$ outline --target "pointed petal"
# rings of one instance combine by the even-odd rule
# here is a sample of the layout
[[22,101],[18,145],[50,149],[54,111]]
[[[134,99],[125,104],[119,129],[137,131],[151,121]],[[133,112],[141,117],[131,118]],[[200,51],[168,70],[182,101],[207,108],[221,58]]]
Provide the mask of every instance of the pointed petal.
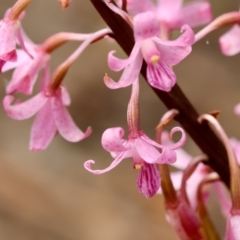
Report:
[[104,149],[109,152],[121,152],[126,151],[129,149],[123,146],[123,144],[127,141],[121,138],[124,136],[124,131],[123,129],[119,127],[114,127],[116,128],[110,128],[104,131],[103,135],[102,136],[101,142]]
[[211,5],[209,2],[205,1],[197,0],[198,1],[193,1],[184,5],[179,11],[177,15],[175,15],[175,18],[171,24],[172,28],[179,29],[185,24],[186,24],[193,28],[196,27],[204,25],[210,22],[212,19]]
[[145,196],[145,197],[150,198],[154,196],[157,192],[160,186],[160,174],[158,168],[156,164],[151,164],[145,163],[140,170],[138,176],[137,180],[137,184],[139,192]]
[[116,167],[125,157],[125,152],[122,152],[124,153],[119,154],[110,165],[110,166],[105,169],[101,170],[94,170],[91,168],[91,164],[95,164],[95,161],[93,160],[89,160],[84,163],[85,170],[86,168],[88,171],[93,173],[94,174],[101,174],[109,171]]
[[109,68],[115,71],[119,71],[126,67],[137,58],[138,55],[140,50],[140,43],[136,43],[134,46],[130,55],[127,59],[120,59],[114,56],[115,51],[113,51],[109,52],[108,57],[108,64]]
[[159,36],[160,32],[160,26],[158,21],[153,12],[149,11],[142,13],[136,15],[133,20],[135,22],[133,23],[134,37],[136,42],[145,40],[146,39],[153,37]]
[[135,59],[130,63],[125,68],[119,81],[117,82],[113,81],[110,77],[106,76],[104,77],[104,81],[107,87],[108,87],[111,89],[115,89],[129,86],[130,85],[137,79],[141,68],[143,59],[140,51],[140,44],[135,44],[133,51],[137,51],[137,54]]
[[223,54],[228,56],[232,56],[240,52],[240,28],[238,25],[234,25],[233,27],[219,38],[219,42],[221,50]]
[[30,145],[30,150],[33,151],[43,150],[43,149],[47,148],[57,131],[53,117],[52,112],[51,106],[50,102],[47,102],[37,114],[35,119],[31,130]]
[[176,76],[172,69],[164,62],[160,61],[159,63],[149,64],[147,66],[147,79],[150,85],[153,86],[153,87],[161,90],[167,92],[171,91],[172,87],[175,85],[176,81]]
[[152,164],[157,162],[158,158],[159,159],[161,154],[159,152],[155,147],[146,142],[140,138],[138,139],[137,140],[135,146],[138,153],[142,159],[148,163]]
[[90,127],[88,127],[85,133],[80,130],[73,121],[70,115],[64,105],[62,101],[62,97],[61,94],[59,94],[56,96],[51,97],[51,99],[52,111],[56,126],[59,132],[62,136],[62,137],[71,142],[77,142],[87,137],[91,134],[91,130],[92,131]]
[[22,103],[17,103],[13,105],[9,105],[13,102],[14,98],[13,96],[8,95],[4,97],[3,102],[3,106],[8,116],[9,116],[14,119],[19,120],[27,119],[31,117],[39,111],[48,100],[48,99],[43,92],[41,92],[32,98]]

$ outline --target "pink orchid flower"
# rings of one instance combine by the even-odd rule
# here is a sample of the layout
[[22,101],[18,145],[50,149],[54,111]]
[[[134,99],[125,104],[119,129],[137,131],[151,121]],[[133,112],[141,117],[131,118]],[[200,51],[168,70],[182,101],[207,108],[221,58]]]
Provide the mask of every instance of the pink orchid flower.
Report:
[[[135,15],[139,13],[150,11],[154,12],[161,25],[164,25],[167,29],[171,31],[175,29],[181,29],[182,26],[186,24],[193,28],[204,25],[208,23],[212,20],[211,5],[207,0],[197,0],[193,1],[183,4],[183,0],[157,0],[157,4],[155,5],[152,0],[142,0],[140,5],[138,0],[127,0],[127,9],[131,14]],[[118,6],[122,6],[122,0],[118,0]]]
[[[89,160],[84,163],[84,167],[89,171],[95,174],[101,174],[109,171],[116,167],[123,159],[131,157],[133,158],[133,167],[140,170],[137,181],[139,191],[147,197],[152,197],[156,193],[159,188],[160,180],[160,176],[156,164],[160,164],[171,163],[176,161],[176,156],[174,151],[180,147],[185,143],[186,137],[184,132],[181,128],[177,127],[172,129],[171,134],[176,133],[174,132],[179,131],[183,134],[181,140],[173,145],[168,147],[161,145],[150,139],[146,135],[143,131],[139,130],[136,136],[129,135],[128,139],[123,139],[124,131],[122,128],[118,127],[114,128],[110,128],[105,131],[102,136],[102,145],[105,150],[111,153],[112,156],[116,158],[114,160],[110,166],[103,170],[93,170],[90,165],[96,162],[92,160]],[[162,148],[162,153],[161,153],[155,148]]]
[[124,69],[122,76],[118,82],[113,81],[110,77],[106,76],[104,78],[105,83],[109,88],[113,89],[125,87],[131,85],[138,77],[142,65],[143,59],[147,62],[147,79],[150,85],[164,91],[169,92],[176,82],[176,76],[171,67],[172,66],[177,64],[187,56],[191,51],[191,45],[194,41],[194,32],[186,25],[181,29],[185,31],[178,39],[171,41],[166,41],[159,38],[160,32],[160,27],[157,20],[152,12],[148,11],[137,15],[134,18],[134,30],[135,44],[129,58],[124,60],[117,58],[113,55],[114,51],[110,52],[108,56],[108,65],[112,70],[117,71]]
[[[137,79],[132,86],[132,94],[128,106],[127,114],[128,126],[128,139],[123,139],[124,131],[121,127],[110,128],[105,131],[102,136],[102,147],[111,154],[115,159],[106,169],[100,170],[93,170],[90,165],[95,163],[95,161],[89,160],[84,163],[84,167],[89,171],[95,174],[101,174],[111,170],[117,166],[122,160],[131,157],[133,160],[133,168],[140,170],[137,181],[137,185],[140,193],[149,198],[156,194],[160,185],[160,175],[156,164],[162,164],[171,163],[176,161],[176,155],[175,150],[183,146],[186,140],[186,136],[184,130],[179,127],[174,127],[170,133],[170,138],[175,132],[180,131],[182,135],[181,139],[176,143],[170,146],[161,145],[147,137],[147,136],[140,128],[140,122],[138,101],[139,89],[139,82]],[[160,153],[157,148],[163,149],[161,153]]]
[[240,51],[240,28],[238,25],[234,25],[233,27],[219,38],[219,42],[221,50],[224,55],[231,56],[238,54]]
[[7,115],[16,120],[22,120],[27,119],[37,114],[31,130],[30,146],[30,150],[34,151],[41,150],[45,149],[50,143],[53,138],[58,131],[62,137],[71,142],[77,142],[87,137],[91,134],[91,129],[89,126],[85,133],[80,130],[75,124],[72,119],[65,107],[70,104],[70,98],[66,90],[63,86],[56,91],[50,94],[46,86],[49,82],[49,78],[48,69],[45,69],[43,76],[42,83],[42,91],[35,96],[28,100],[24,102],[20,103],[11,104],[14,100],[13,96],[9,95],[5,96],[3,100],[3,105]]

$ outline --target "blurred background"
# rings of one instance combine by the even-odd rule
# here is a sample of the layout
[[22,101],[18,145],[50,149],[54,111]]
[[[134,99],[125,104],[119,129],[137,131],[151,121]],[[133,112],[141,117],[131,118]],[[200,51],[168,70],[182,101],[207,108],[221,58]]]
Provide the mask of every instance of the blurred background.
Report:
[[[95,169],[101,169],[107,167],[112,161],[111,156],[102,149],[100,141],[103,131],[108,127],[121,126],[126,129],[126,109],[130,94],[130,89],[110,90],[103,84],[103,77],[106,71],[116,79],[121,75],[112,73],[108,68],[106,62],[107,53],[111,50],[116,49],[118,56],[125,57],[118,45],[104,40],[89,47],[74,65],[66,76],[65,83],[73,100],[69,110],[77,125],[83,130],[92,125],[93,133],[89,138],[79,143],[69,143],[57,135],[47,150],[40,152],[32,152],[28,150],[30,130],[33,119],[25,121],[15,121],[6,116],[1,107],[0,142],[0,239],[5,240],[108,240],[128,240],[132,239],[145,240],[173,240],[177,238],[165,220],[162,196],[156,196],[149,200],[139,194],[136,185],[137,171],[133,170],[131,160],[127,159],[113,170],[100,176],[92,175],[83,168],[84,161],[91,159],[96,160]],[[180,87],[200,113],[217,109],[221,111],[219,119],[229,135],[240,138],[240,119],[233,114],[233,108],[240,100],[239,55],[232,57],[224,57],[220,52],[218,44],[218,37],[228,29],[223,29],[211,34],[193,47],[193,53],[182,62],[175,69]],[[56,0],[33,0],[27,11],[23,24],[25,31],[34,42],[40,43],[52,34],[62,31],[90,33],[105,27],[104,23],[89,1],[74,0],[71,6],[67,10],[62,11]],[[141,128],[154,139],[154,129],[160,118],[166,109],[146,84],[142,80],[140,97],[141,117]],[[211,0],[213,8],[214,17],[228,11],[239,10],[240,0]],[[79,43],[69,43],[53,53],[52,64],[52,70],[74,51]],[[219,231],[224,234],[224,223],[219,214],[217,205],[213,200],[209,208]],[[190,154],[195,155],[201,152],[193,143],[189,137],[185,148]],[[16,1],[12,0],[1,0],[0,16]],[[2,82],[0,89],[1,99],[5,94],[5,83],[12,75],[8,73],[1,76]]]

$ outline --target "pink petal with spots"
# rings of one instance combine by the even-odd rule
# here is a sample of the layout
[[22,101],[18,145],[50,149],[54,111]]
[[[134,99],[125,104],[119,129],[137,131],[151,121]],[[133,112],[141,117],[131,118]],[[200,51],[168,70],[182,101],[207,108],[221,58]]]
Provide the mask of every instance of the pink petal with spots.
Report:
[[17,61],[13,62],[6,62],[4,66],[2,68],[2,72],[6,72],[7,71],[18,67],[25,63],[26,65],[26,62],[31,61],[31,59],[26,52],[20,49],[18,49],[17,52]]
[[70,115],[64,105],[62,101],[62,97],[61,94],[59,94],[56,96],[51,97],[51,100],[52,112],[55,122],[57,128],[62,137],[71,142],[77,142],[87,137],[91,134],[91,130],[92,131],[90,127],[87,129],[85,133],[80,130],[73,121]]
[[15,61],[17,60],[17,56],[15,48],[16,48],[16,31],[17,27],[18,27],[16,22],[12,22],[6,19],[4,19],[0,21],[0,59],[4,60],[5,61]]
[[235,24],[232,28],[219,38],[220,47],[223,54],[228,56],[232,56],[239,53],[240,51],[240,26],[236,25]]
[[84,165],[85,169],[86,169],[90,172],[96,174],[101,174],[109,171],[116,167],[125,157],[126,159],[125,154],[125,152],[124,152],[120,154],[119,154],[110,165],[110,166],[105,169],[101,170],[94,170],[91,168],[91,164],[95,164],[95,161],[93,160],[89,160],[84,163]]
[[149,11],[146,12],[138,14],[134,17],[134,25],[133,23],[134,29],[134,37],[136,42],[140,41],[157,36],[159,36],[160,32],[160,26],[158,21],[153,12]]
[[150,85],[153,87],[161,90],[167,92],[171,91],[172,87],[175,85],[176,81],[176,76],[172,69],[164,62],[160,61],[159,63],[148,64],[147,67],[147,79]]
[[31,130],[30,145],[30,150],[33,151],[43,150],[43,149],[47,148],[51,141],[54,137],[56,135],[57,131],[53,117],[52,112],[50,101],[48,101],[37,114],[35,119]]
[[22,92],[28,95],[32,94],[33,88],[35,83],[37,79],[38,73],[40,70],[49,59],[49,55],[45,55],[44,53],[40,53],[36,58],[29,60],[28,59],[28,63],[23,64],[17,68],[16,68],[14,72],[11,80],[8,85],[6,90],[8,94],[11,94],[15,92]]
[[17,103],[13,105],[9,105],[14,101],[14,97],[9,95],[5,96],[3,100],[3,105],[4,109],[9,117],[10,117],[17,120],[22,120],[27,119],[31,117],[37,113],[43,106],[48,100],[48,97],[45,96],[44,92],[40,92],[40,93],[28,100],[22,103]]
[[139,171],[138,177],[137,180],[137,184],[139,192],[145,196],[145,197],[150,198],[154,196],[157,192],[160,186],[160,174],[157,166],[155,165],[157,164],[151,164],[145,163],[141,168]]
[[105,131],[102,136],[101,142],[104,149],[109,152],[114,152],[118,153],[121,152],[126,151],[129,149],[123,146],[126,141],[127,140],[121,138],[124,136],[124,131],[123,129],[119,127],[114,127],[116,128],[110,128],[106,130]]

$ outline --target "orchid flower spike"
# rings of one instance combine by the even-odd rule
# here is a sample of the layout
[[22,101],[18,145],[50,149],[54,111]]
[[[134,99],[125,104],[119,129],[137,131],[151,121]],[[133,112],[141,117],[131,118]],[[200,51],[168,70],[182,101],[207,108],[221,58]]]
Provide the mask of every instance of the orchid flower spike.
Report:
[[114,51],[110,52],[108,56],[108,65],[112,70],[117,71],[124,69],[122,76],[118,82],[113,81],[107,74],[104,78],[104,82],[110,89],[115,89],[129,86],[137,79],[142,65],[143,59],[147,62],[147,79],[150,85],[164,91],[169,92],[176,83],[176,76],[171,67],[172,66],[177,64],[187,56],[191,51],[191,45],[194,41],[194,34],[190,27],[185,24],[182,28],[183,34],[175,40],[171,41],[163,40],[159,38],[160,32],[160,27],[157,19],[152,12],[148,11],[135,16],[133,24],[134,28],[135,45],[128,59],[123,60],[117,58],[113,55]]
[[[160,175],[156,164],[161,164],[170,163],[176,161],[176,157],[175,150],[183,146],[186,140],[185,132],[179,127],[174,127],[170,133],[171,137],[175,132],[180,131],[182,135],[181,139],[176,143],[170,146],[166,147],[148,138],[144,132],[140,128],[139,111],[138,100],[139,84],[137,79],[132,86],[132,94],[128,106],[127,116],[128,124],[128,139],[123,139],[124,131],[121,127],[110,128],[105,131],[102,136],[102,145],[105,150],[109,152],[115,159],[106,169],[100,170],[93,170],[90,165],[95,163],[95,161],[89,160],[84,163],[84,167],[89,171],[95,174],[101,174],[111,170],[119,164],[123,159],[131,157],[133,160],[133,168],[140,170],[137,181],[137,185],[140,193],[149,198],[156,194],[160,185]],[[158,148],[162,149],[161,153],[156,149]]]
[[16,62],[17,60],[16,43],[18,42],[23,49],[27,51],[24,44],[24,39],[21,32],[21,27],[20,22],[19,20],[23,17],[23,13],[25,9],[29,4],[32,0],[18,0],[13,6],[11,9],[6,12],[5,16],[0,22],[0,71],[6,62]]

